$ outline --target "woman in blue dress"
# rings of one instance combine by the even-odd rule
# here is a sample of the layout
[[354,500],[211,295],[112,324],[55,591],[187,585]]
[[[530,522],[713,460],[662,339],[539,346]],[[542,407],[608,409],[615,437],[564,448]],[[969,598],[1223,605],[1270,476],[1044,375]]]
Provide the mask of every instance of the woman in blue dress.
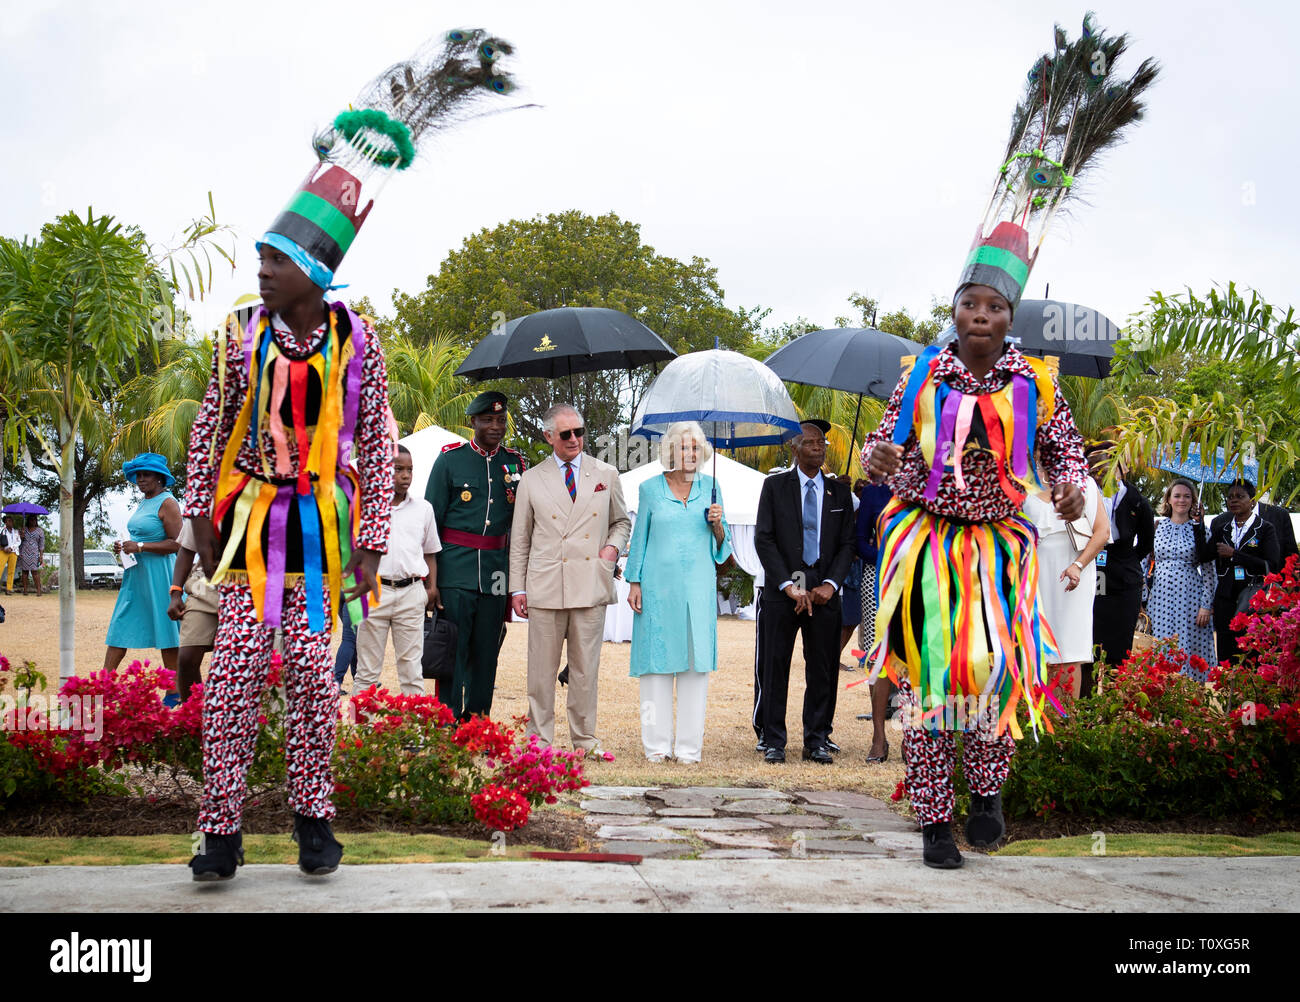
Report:
[[[687,764],[701,761],[708,679],[717,666],[717,590],[715,565],[724,563],[731,553],[730,538],[724,519],[720,492],[713,503],[715,480],[698,472],[713,452],[700,426],[694,422],[672,424],[660,442],[660,461],[667,472],[642,483],[625,575],[630,584],[629,603],[635,614],[631,652],[631,675],[640,679],[641,718],[644,753],[654,763],[672,757]],[[675,686],[677,701],[675,740],[673,708]]]
[[114,544],[114,552],[132,555],[137,562],[124,570],[122,585],[107,632],[104,668],[112,670],[119,665],[128,649],[159,649],[165,669],[176,670],[179,641],[179,624],[168,617],[169,593],[182,522],[179,504],[167,489],[175,482],[162,455],[142,452],[123,466],[124,475],[143,493],[143,500],[132,513],[127,525],[130,539]]
[[[1201,520],[1194,486],[1190,481],[1179,478],[1169,487],[1160,508],[1155,530],[1153,555],[1154,570],[1147,608],[1156,639],[1176,637],[1185,653],[1203,658],[1208,666],[1216,663],[1212,615],[1216,578],[1211,554],[1206,553],[1206,532]],[[1198,681],[1205,681],[1208,673],[1194,669],[1189,660],[1181,672]],[[1210,556],[1209,562],[1200,563],[1199,556]]]

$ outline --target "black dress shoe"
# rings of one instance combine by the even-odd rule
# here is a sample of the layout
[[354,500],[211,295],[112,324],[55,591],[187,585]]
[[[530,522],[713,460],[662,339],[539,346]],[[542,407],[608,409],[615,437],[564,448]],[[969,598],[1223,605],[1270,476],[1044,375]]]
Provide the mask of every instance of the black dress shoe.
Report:
[[765,749],[764,758],[765,762],[772,764],[783,764],[786,759],[784,750],[779,748],[772,747]]
[[923,860],[926,865],[933,868],[950,869],[960,868],[963,864],[963,860],[957,848],[952,835],[950,822],[923,825]]
[[970,806],[966,828],[967,840],[975,848],[987,848],[996,845],[1005,834],[1005,825],[999,792],[989,797],[971,793]]
[[841,748],[833,741],[828,738],[824,745],[831,754],[838,754],[841,752]]
[[810,760],[820,764],[826,765],[833,764],[833,759],[830,752],[827,747],[823,746],[811,747],[806,746],[803,748],[802,755],[803,760]]

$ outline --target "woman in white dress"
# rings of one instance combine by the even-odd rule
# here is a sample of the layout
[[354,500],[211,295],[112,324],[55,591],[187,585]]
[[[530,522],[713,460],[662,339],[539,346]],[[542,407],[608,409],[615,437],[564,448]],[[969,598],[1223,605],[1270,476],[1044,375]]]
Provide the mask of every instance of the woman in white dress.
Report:
[[1058,651],[1057,662],[1048,665],[1049,677],[1061,691],[1067,688],[1074,698],[1079,698],[1081,689],[1080,664],[1092,659],[1092,610],[1096,587],[1096,556],[1110,540],[1110,526],[1097,484],[1089,477],[1085,494],[1084,514],[1072,524],[1057,517],[1050,494],[1032,493],[1025,500],[1022,513],[1034,522],[1038,531],[1039,593],[1040,610],[1055,635]]

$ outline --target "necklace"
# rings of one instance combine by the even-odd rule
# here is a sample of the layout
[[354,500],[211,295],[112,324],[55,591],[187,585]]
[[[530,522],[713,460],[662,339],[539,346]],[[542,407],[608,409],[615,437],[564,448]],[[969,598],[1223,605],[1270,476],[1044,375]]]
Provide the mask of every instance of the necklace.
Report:
[[687,503],[691,489],[691,481],[687,480],[679,482],[665,475],[665,479],[669,486],[675,498],[685,506]]

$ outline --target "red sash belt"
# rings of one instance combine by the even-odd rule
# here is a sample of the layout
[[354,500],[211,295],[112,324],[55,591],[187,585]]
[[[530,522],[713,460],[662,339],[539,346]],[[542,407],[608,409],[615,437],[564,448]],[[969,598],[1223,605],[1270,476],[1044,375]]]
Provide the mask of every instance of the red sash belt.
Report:
[[443,543],[459,545],[482,550],[501,550],[506,548],[508,544],[508,536],[503,534],[499,536],[485,536],[448,528],[440,529],[440,536]]

